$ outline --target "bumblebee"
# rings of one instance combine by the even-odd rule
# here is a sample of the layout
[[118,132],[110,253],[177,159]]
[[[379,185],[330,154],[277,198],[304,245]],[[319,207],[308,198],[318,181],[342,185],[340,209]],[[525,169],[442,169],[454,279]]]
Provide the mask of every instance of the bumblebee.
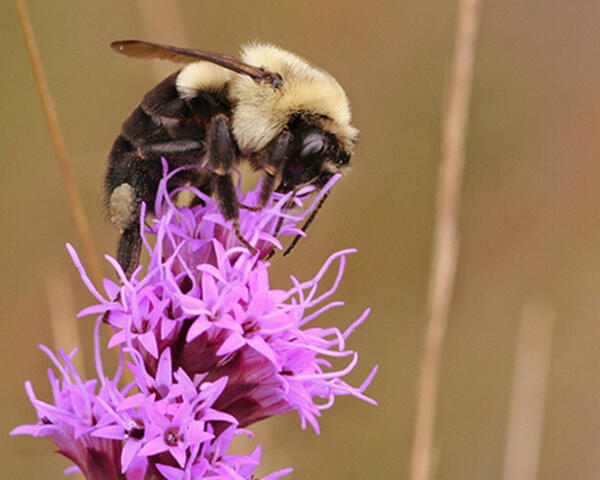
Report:
[[[256,252],[239,231],[239,208],[261,209],[266,205],[274,191],[286,193],[307,185],[322,188],[333,175],[347,170],[359,131],[351,125],[350,106],[344,90],[332,76],[292,53],[269,44],[254,43],[243,47],[239,58],[227,55],[134,40],[112,42],[111,47],[117,52],[131,57],[164,59],[187,64],[184,68],[170,75],[148,92],[124,123],[110,153],[105,185],[110,217],[121,233],[116,259],[129,276],[139,263],[142,243],[140,233],[140,208],[143,201],[151,214],[162,173],[162,157],[168,162],[170,170],[192,164],[198,168],[182,170],[169,181],[168,190],[190,184],[214,196],[225,219],[231,222],[237,237],[251,252]],[[232,177],[233,168],[243,159],[264,173],[258,206],[248,207],[239,204]]]

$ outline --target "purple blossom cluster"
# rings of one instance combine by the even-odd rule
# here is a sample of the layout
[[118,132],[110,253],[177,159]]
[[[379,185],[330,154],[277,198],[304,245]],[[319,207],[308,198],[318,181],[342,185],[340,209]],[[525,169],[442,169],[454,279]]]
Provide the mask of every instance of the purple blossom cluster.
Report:
[[[357,363],[359,355],[345,346],[349,334],[368,317],[368,309],[343,332],[337,328],[316,328],[308,324],[323,313],[344,303],[329,300],[339,285],[350,249],[332,254],[312,280],[301,282],[291,276],[292,286],[288,290],[272,289],[269,283],[269,263],[264,259],[275,249],[283,248],[277,237],[302,233],[295,225],[304,219],[337,180],[335,176],[307,205],[313,189],[308,187],[294,196],[275,194],[267,207],[260,210],[242,209],[239,222],[243,236],[257,249],[255,255],[239,243],[229,222],[224,221],[216,202],[191,186],[167,193],[167,183],[178,170],[168,173],[166,167],[154,208],[157,217],[148,225],[142,225],[144,242],[150,258],[145,272],[140,265],[129,279],[114,259],[106,256],[118,275],[119,284],[105,278],[101,294],[89,279],[73,247],[66,246],[84,282],[98,303],[82,310],[78,316],[96,315],[95,337],[96,379],[84,381],[73,366],[73,355],[59,349],[57,356],[43,346],[59,375],[50,369],[48,374],[54,397],[52,402],[39,401],[29,381],[25,388],[39,418],[37,424],[17,427],[11,433],[50,436],[61,452],[76,465],[66,471],[82,471],[87,479],[130,480],[255,479],[254,472],[260,461],[260,446],[250,456],[227,453],[234,437],[253,434],[245,428],[257,421],[294,410],[299,414],[302,428],[309,424],[319,433],[318,417],[341,395],[350,395],[375,404],[364,392],[376,372],[375,367],[360,387],[352,387],[342,379]],[[115,374],[106,376],[101,357],[100,326],[109,324],[112,334],[107,346],[120,352]],[[199,200],[194,207],[177,207],[172,200],[181,189],[189,189]],[[260,185],[254,190],[240,197],[243,205],[257,205]],[[338,268],[332,286],[320,289],[320,282],[330,268]],[[286,468],[262,479],[273,480],[292,471]],[[332,365],[345,358],[345,366],[337,371]],[[292,201],[296,209],[287,208]]]

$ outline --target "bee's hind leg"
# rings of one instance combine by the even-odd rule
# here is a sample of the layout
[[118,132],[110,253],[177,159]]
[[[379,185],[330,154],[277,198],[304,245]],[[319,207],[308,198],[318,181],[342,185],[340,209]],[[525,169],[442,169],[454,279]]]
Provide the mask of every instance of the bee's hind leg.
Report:
[[140,206],[139,193],[130,183],[124,182],[112,190],[109,199],[109,205],[110,219],[121,232],[117,252],[117,260],[128,278],[139,263],[142,243],[140,231]]
[[122,233],[119,241],[117,253],[117,260],[128,278],[133,272],[140,262],[142,242],[140,231],[140,225],[139,221],[135,221],[126,229]]

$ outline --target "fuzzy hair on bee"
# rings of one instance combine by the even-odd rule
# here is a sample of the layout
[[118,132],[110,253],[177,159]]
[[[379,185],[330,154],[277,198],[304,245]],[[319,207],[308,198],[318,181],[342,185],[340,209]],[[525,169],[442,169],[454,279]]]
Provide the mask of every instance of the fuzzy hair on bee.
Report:
[[297,56],[273,45],[252,43],[242,48],[241,60],[251,65],[259,65],[270,71],[276,72],[282,77],[283,85],[278,89],[273,89],[243,76],[236,76],[231,83],[229,96],[235,104],[232,121],[234,135],[242,151],[257,151],[263,149],[278,133],[282,131],[294,116],[312,117],[315,125],[337,137],[345,149],[350,153],[357,139],[358,131],[350,125],[351,119],[350,105],[344,90],[332,76]]
[[[147,93],[123,125],[110,153],[105,187],[111,218],[122,233],[116,259],[129,275],[139,262],[141,247],[139,216],[142,201],[146,203],[147,211],[151,214],[162,173],[161,162],[163,157],[172,169],[182,166],[196,166],[181,171],[171,179],[168,189],[173,189],[184,184],[191,184],[215,198],[225,219],[231,221],[238,240],[254,254],[255,249],[241,234],[239,226],[239,208],[260,209],[267,204],[273,192],[294,192],[307,184],[322,188],[333,175],[347,170],[359,132],[352,125],[349,101],[343,89],[332,76],[294,54],[270,44],[252,43],[243,47],[239,57],[135,40],[112,42],[111,47],[119,53],[136,58],[160,58],[188,65],[172,74]],[[248,206],[239,203],[232,179],[233,168],[242,160],[248,160],[255,169],[264,171],[258,205]],[[302,229],[307,228],[314,218],[315,210]],[[297,236],[284,254],[289,253],[298,240]]]
[[207,62],[196,62],[188,65],[181,70],[176,79],[176,89],[183,100],[190,100],[197,96],[199,91],[207,90],[205,91],[222,92],[227,88],[227,85],[233,76],[232,72],[221,67]]

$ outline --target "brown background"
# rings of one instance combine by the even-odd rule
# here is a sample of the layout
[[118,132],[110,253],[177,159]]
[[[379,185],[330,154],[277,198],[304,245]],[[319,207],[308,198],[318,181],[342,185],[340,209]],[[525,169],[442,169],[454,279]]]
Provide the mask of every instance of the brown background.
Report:
[[[456,3],[451,1],[311,2],[199,2],[85,2],[73,0],[27,1],[74,170],[100,251],[113,253],[117,234],[101,212],[100,189],[107,153],[125,117],[158,78],[153,63],[116,56],[107,46],[114,39],[139,38],[231,53],[249,39],[268,40],[308,58],[337,77],[349,95],[361,139],[351,174],[340,183],[306,239],[288,261],[275,260],[273,286],[286,287],[289,273],[306,279],[333,250],[357,246],[336,299],[346,299],[346,307],[328,313],[323,322],[344,326],[372,305],[372,317],[353,336],[349,345],[361,352],[361,361],[352,379],[358,385],[374,363],[382,367],[369,392],[381,405],[376,408],[345,397],[324,415],[321,436],[301,431],[295,414],[271,420],[256,429],[264,447],[264,472],[290,465],[296,468],[295,479],[405,479],[409,461],[417,375],[425,321],[424,313],[440,135],[440,115],[452,52]],[[484,1],[475,71],[461,217],[461,244],[456,286],[443,361],[437,430],[437,479],[501,479],[518,327],[524,306],[531,301],[543,302],[555,315],[540,452],[539,479],[591,479],[600,477],[600,213],[597,206],[600,193],[600,4],[595,1]],[[14,5],[6,0],[0,6],[2,73],[0,129],[0,221],[2,236],[0,291],[3,377],[0,446],[2,478],[58,479],[68,462],[55,454],[48,440],[6,436],[12,427],[35,419],[22,387],[25,379],[32,379],[41,398],[50,398],[45,372],[50,363],[35,345],[53,343],[50,315],[67,317],[92,302],[70,263],[63,245],[68,241],[80,248],[42,115]],[[89,372],[91,319],[79,320]],[[162,76],[178,67],[161,65]],[[69,340],[61,337],[60,346],[70,346]]]

